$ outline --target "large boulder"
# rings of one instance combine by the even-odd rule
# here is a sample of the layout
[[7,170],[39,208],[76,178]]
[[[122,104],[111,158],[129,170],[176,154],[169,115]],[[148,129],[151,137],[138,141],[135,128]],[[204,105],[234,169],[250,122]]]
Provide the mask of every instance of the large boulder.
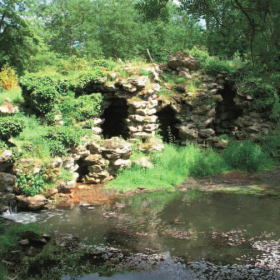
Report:
[[15,185],[16,176],[13,175],[8,173],[2,172],[0,172],[0,192],[12,192]]
[[171,55],[168,60],[168,67],[175,70],[176,69],[179,67],[184,67],[189,69],[190,70],[196,70],[199,68],[200,64],[200,62],[199,61],[188,54],[186,53],[176,53],[175,55]]
[[47,204],[48,204],[48,201],[45,196],[41,195],[36,195],[33,197],[28,197],[20,196],[16,196],[17,201],[17,205],[19,209],[32,210],[41,210],[45,209]]

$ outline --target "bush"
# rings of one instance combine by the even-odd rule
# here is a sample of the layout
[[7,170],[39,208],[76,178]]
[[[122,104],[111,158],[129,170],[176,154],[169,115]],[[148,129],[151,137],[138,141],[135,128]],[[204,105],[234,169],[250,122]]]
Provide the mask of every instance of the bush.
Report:
[[68,151],[62,143],[61,141],[53,140],[49,139],[48,142],[49,149],[50,151],[50,155],[53,157],[60,156],[66,156]]
[[98,91],[100,88],[101,83],[99,81],[107,75],[106,71],[104,71],[99,67],[95,67],[97,68],[93,70],[83,71],[78,71],[68,76],[69,85],[69,89],[75,92],[75,95],[78,96],[85,94],[91,94],[94,92]]
[[257,172],[261,171],[268,168],[272,168],[275,164],[273,160],[269,156],[268,154],[263,152],[261,148],[256,144],[249,140],[246,140],[242,142],[234,142],[229,145],[222,153],[222,155],[228,165],[235,169],[242,171]]
[[58,141],[63,144],[64,147],[69,148],[74,147],[78,145],[82,137],[86,134],[85,130],[84,130],[79,127],[75,127],[57,126],[59,127],[55,127],[49,128],[47,133],[45,137],[47,139]]
[[34,196],[40,193],[43,189],[45,185],[45,182],[41,173],[33,174],[25,174],[19,173],[19,177],[16,178],[16,182],[15,183],[16,185],[23,194],[27,196]]
[[19,119],[20,118],[7,116],[8,117],[1,117],[0,120],[0,139],[4,141],[6,141],[10,139],[11,137],[15,137],[19,135],[23,130],[24,127],[22,121]]
[[14,88],[18,86],[17,80],[17,76],[15,71],[14,68],[7,65],[4,65],[1,70],[0,75],[0,87],[4,89],[9,90]]
[[243,93],[251,96],[254,97],[254,98],[250,105],[249,110],[257,111],[260,112],[261,116],[265,118],[269,118],[272,112],[272,110],[277,99],[277,92],[275,88],[269,84],[257,82],[258,81],[250,80],[249,79],[237,84],[237,86],[239,91]]
[[209,58],[209,54],[207,50],[202,48],[197,48],[199,47],[194,46],[192,49],[187,51],[189,54],[200,61],[202,68],[206,64]]
[[101,106],[103,99],[102,95],[99,93],[93,93],[95,94],[81,96],[76,100],[75,109],[75,116],[77,121],[84,121],[91,118],[98,116],[101,111]]
[[195,177],[213,176],[224,171],[229,169],[226,164],[224,160],[219,154],[215,152],[211,149],[206,149],[208,150],[198,150],[198,151],[195,155],[193,161],[189,164],[188,169],[189,167],[190,176]]
[[59,96],[63,94],[67,93],[68,87],[66,78],[56,73],[40,73],[38,74],[28,74],[21,78],[20,83],[22,90],[22,94],[25,101],[25,105],[32,108],[36,112],[41,114],[45,114],[49,112],[53,108],[56,103]]
[[228,76],[229,75],[235,70],[229,61],[223,61],[216,57],[210,57],[212,58],[207,60],[205,67],[204,72],[209,75],[216,76],[219,74],[224,74]]

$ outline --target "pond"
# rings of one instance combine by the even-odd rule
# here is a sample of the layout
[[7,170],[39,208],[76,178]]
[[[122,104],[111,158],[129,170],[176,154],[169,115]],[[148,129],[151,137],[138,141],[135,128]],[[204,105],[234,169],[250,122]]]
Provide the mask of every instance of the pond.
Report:
[[[50,211],[41,212],[37,217],[37,223],[45,230],[57,235],[62,234],[73,236],[79,236],[79,241],[87,246],[94,245],[112,247],[127,251],[127,255],[140,253],[148,255],[161,254],[165,256],[158,266],[152,270],[143,268],[139,271],[131,271],[120,274],[116,273],[110,277],[103,277],[97,273],[89,273],[77,279],[226,279],[212,276],[219,270],[226,268],[238,267],[242,270],[246,267],[259,276],[261,271],[254,272],[253,270],[260,267],[268,269],[269,273],[252,279],[277,279],[280,259],[277,242],[271,241],[280,239],[280,198],[266,196],[260,197],[221,193],[210,193],[192,190],[194,191],[168,193],[164,192],[145,193],[113,200],[105,204],[83,207],[75,203],[71,207],[63,207]],[[204,276],[193,274],[195,270],[190,264],[194,266],[199,263]],[[65,275],[60,279],[76,279],[69,275]],[[244,278],[231,278],[227,279],[248,279],[248,275]],[[272,270],[277,274],[269,275]],[[174,258],[181,261],[173,262]]]

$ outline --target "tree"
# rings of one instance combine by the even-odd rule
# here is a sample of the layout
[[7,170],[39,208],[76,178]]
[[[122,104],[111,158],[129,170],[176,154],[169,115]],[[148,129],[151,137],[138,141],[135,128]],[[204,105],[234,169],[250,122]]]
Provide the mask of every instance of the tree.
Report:
[[0,0],[0,69],[6,62],[17,69],[18,74],[22,74],[29,60],[29,56],[36,54],[43,46],[43,41],[32,24],[32,17],[31,10],[33,3],[29,1],[4,0]]

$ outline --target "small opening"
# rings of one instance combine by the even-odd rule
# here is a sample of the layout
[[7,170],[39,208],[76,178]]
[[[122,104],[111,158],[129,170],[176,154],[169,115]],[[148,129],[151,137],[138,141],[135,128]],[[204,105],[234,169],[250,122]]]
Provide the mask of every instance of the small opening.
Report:
[[216,111],[216,115],[214,123],[213,128],[215,131],[217,136],[225,134],[231,134],[231,132],[235,130],[236,126],[234,123],[237,118],[243,115],[243,110],[241,109],[235,104],[234,99],[236,95],[236,93],[229,84],[225,84],[225,88],[217,93],[222,96],[223,100],[217,104]]
[[170,106],[167,106],[157,113],[155,114],[158,116],[159,128],[160,129],[159,134],[163,137],[163,141],[167,143],[179,141],[180,140],[179,135],[179,129],[174,126],[181,124],[180,123],[175,117],[175,113]]
[[125,139],[129,138],[128,137],[128,128],[126,122],[127,117],[128,119],[128,106],[125,99],[110,99],[111,103],[109,107],[105,109],[104,114],[100,117],[104,119],[106,119],[105,120],[101,127],[103,131],[103,135],[105,139],[107,139],[116,136],[121,136]]

